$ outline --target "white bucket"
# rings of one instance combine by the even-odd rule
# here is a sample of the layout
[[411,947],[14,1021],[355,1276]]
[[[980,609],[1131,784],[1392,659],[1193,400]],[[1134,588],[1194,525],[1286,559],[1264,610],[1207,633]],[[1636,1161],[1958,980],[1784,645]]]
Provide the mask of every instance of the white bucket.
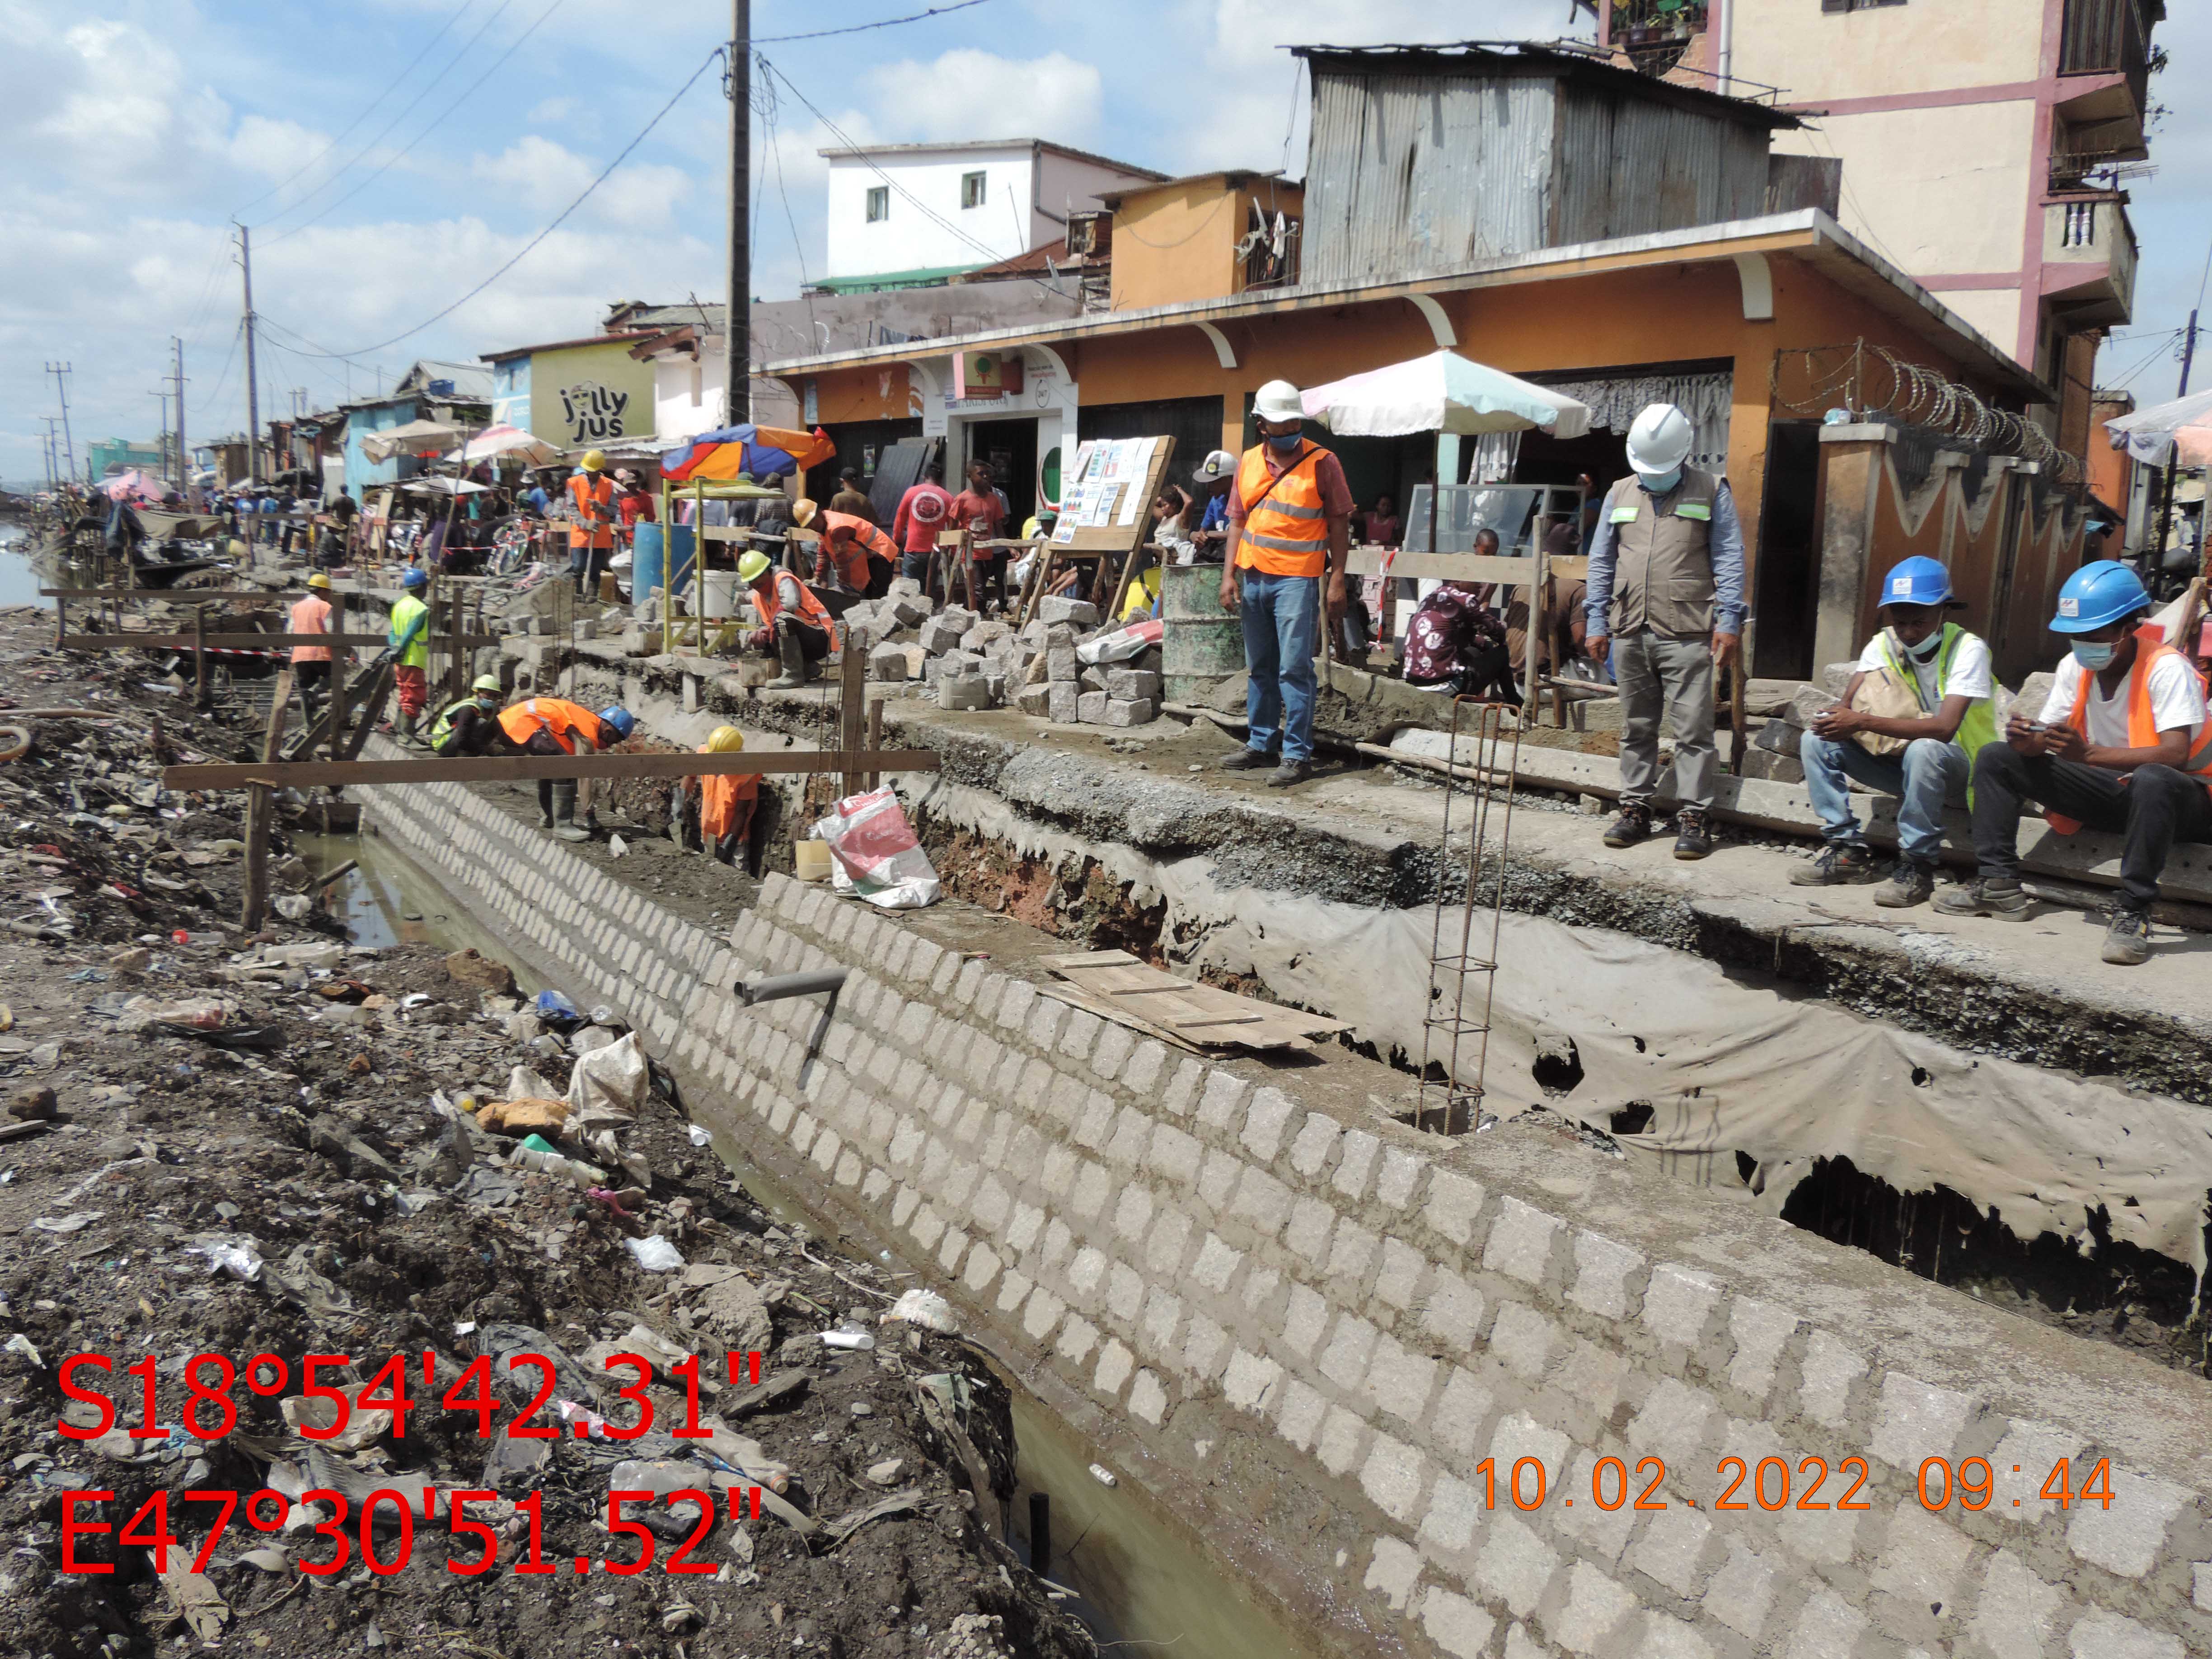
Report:
[[702,615],[708,619],[725,618],[738,614],[738,601],[743,587],[736,571],[707,570],[701,573],[702,600]]

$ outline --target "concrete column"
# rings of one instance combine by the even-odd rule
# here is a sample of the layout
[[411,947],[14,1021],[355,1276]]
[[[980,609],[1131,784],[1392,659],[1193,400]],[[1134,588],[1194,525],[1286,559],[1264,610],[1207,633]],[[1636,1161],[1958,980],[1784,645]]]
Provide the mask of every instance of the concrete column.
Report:
[[1865,635],[1869,586],[1879,556],[1875,544],[1877,514],[1887,447],[1898,433],[1887,422],[1827,426],[1821,429],[1822,517],[1813,668],[1815,673],[1827,663],[1855,659]]

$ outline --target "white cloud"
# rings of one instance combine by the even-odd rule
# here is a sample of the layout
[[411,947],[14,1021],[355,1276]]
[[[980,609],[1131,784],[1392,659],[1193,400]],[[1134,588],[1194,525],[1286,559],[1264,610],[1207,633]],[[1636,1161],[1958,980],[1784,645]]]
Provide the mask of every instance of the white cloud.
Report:
[[[477,156],[471,164],[471,173],[538,212],[550,215],[565,209],[596,179],[602,167],[553,141],[535,134],[524,137],[496,157]],[[638,230],[670,225],[678,205],[692,192],[692,176],[679,167],[659,165],[630,165],[617,169],[592,194],[580,212],[597,221]]]
[[906,59],[871,69],[866,77],[884,125],[898,136],[916,140],[953,140],[978,137],[1039,137],[1078,144],[1093,140],[1103,104],[1102,76],[1097,66],[1055,52],[1022,61],[971,48],[957,48],[927,64]]

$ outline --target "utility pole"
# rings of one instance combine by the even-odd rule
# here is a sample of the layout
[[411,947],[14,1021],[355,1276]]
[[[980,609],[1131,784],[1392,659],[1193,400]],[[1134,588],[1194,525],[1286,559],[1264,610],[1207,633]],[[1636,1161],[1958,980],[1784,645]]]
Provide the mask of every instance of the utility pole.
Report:
[[[2170,450],[2163,483],[2162,498],[2154,558],[2150,567],[2154,574],[2162,570],[2172,518],[2174,494],[2178,471],[2176,452]],[[2180,375],[2176,396],[2178,399],[2187,396],[2197,329],[2198,309],[2192,307],[2185,331]],[[2200,519],[2200,539],[2203,535]]]
[[247,435],[249,484],[260,483],[258,448],[259,440],[256,331],[251,274],[250,230],[241,223],[237,225],[243,275],[244,325],[248,423]]
[[171,482],[171,464],[168,392],[165,387],[149,393],[161,401],[161,422],[156,445],[161,455],[161,470],[165,483]]
[[48,462],[54,486],[58,490],[64,483],[70,481],[69,476],[62,471],[62,455],[59,435],[57,430],[59,422],[57,416],[42,417],[48,429],[46,437]]
[[192,495],[191,456],[187,445],[184,387],[185,384],[183,360],[183,343],[180,337],[173,337],[174,358],[172,379],[173,391],[175,439],[179,458],[179,490],[190,507]]
[[66,392],[66,376],[73,371],[71,364],[50,362],[46,365],[46,372],[54,374],[57,380],[61,409],[60,421],[63,433],[68,477],[74,482],[76,470],[73,441],[70,433]]
[[731,165],[728,185],[728,258],[725,337],[726,424],[733,426],[750,421],[750,284],[749,207],[750,198],[750,0],[733,0],[732,37],[728,61]]

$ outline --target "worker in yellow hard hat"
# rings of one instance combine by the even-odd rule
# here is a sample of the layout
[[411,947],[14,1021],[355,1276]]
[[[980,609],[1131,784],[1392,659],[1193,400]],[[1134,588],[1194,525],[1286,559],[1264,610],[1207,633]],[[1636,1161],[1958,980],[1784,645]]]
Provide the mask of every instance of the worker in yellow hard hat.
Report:
[[[317,720],[322,698],[331,684],[333,671],[333,649],[328,645],[295,644],[290,650],[291,666],[309,724]],[[333,587],[328,574],[318,570],[307,580],[307,594],[289,608],[287,631],[296,636],[325,635],[333,633],[334,611],[328,598]]]
[[605,475],[606,459],[603,452],[594,449],[583,455],[578,471],[570,477],[566,488],[570,520],[571,572],[579,601],[588,599],[598,588],[598,574],[611,558],[617,514],[615,483]]
[[783,672],[764,689],[779,690],[802,688],[811,676],[812,665],[828,657],[838,646],[840,634],[835,619],[806,583],[793,572],[775,568],[766,555],[755,550],[740,556],[737,572],[748,590],[761,626],[748,637],[752,648],[780,657]]
[[[684,823],[696,817],[701,848],[725,865],[732,864],[738,853],[744,852],[746,873],[752,874],[750,840],[757,803],[760,774],[690,776],[681,780],[672,817],[678,840],[682,841]],[[698,752],[716,755],[742,752],[744,737],[736,727],[725,725],[715,729]]]

